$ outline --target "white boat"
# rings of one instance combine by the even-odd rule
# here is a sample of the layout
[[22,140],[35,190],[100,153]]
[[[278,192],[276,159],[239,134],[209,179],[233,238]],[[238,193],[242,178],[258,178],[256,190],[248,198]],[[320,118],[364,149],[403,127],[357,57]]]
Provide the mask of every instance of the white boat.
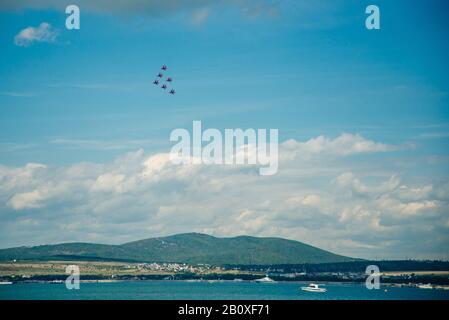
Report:
[[305,287],[301,287],[301,289],[302,291],[315,292],[323,293],[327,291],[328,290],[324,288],[320,288],[318,284],[314,284],[312,283],[308,285],[310,286]]
[[1,280],[0,285],[8,285],[12,284],[12,282],[6,281],[2,281]]
[[264,277],[259,279],[254,280],[255,282],[264,283],[272,283],[276,282],[276,281],[272,279],[268,276],[268,275]]
[[424,284],[418,285],[418,288],[423,289],[433,289],[433,287],[430,283],[428,284]]

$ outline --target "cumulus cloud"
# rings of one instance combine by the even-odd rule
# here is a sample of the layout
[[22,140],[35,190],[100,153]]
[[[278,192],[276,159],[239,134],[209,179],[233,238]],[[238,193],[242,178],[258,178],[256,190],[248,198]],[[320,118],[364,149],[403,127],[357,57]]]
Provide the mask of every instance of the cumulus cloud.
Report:
[[44,195],[38,190],[32,190],[34,191],[19,193],[16,194],[9,200],[8,205],[10,206],[14,209],[17,210],[33,208],[38,208],[41,206],[41,202],[44,198]]
[[124,187],[123,182],[125,178],[125,175],[121,174],[106,173],[99,176],[94,183],[91,188],[92,192],[111,192],[120,193],[124,191]]
[[[142,150],[125,154],[111,162],[99,164],[80,163],[65,167],[54,167],[41,164],[28,164],[22,167],[0,166],[0,215],[3,222],[0,226],[0,245],[4,246],[80,240],[113,243],[118,243],[147,237],[194,231],[223,236],[246,234],[261,236],[279,236],[298,240],[343,254],[364,257],[384,256],[396,258],[398,253],[411,255],[421,253],[428,256],[445,256],[449,242],[447,231],[449,200],[445,192],[447,183],[429,181],[413,182],[395,172],[378,174],[346,164],[346,160],[356,154],[392,151],[397,147],[369,140],[357,135],[347,134],[336,138],[318,137],[303,142],[291,140],[280,144],[279,152],[281,160],[277,176],[263,177],[251,166],[175,165],[171,162],[169,153],[147,154]],[[338,146],[348,149],[343,153]]]
[[355,176],[352,172],[348,172],[340,175],[336,178],[336,182],[339,187],[344,188],[353,193],[362,195],[365,194],[380,194],[390,192],[396,189],[400,183],[400,178],[396,175],[391,176],[388,180],[383,182],[379,185],[375,186],[367,186],[361,182],[359,178]]
[[311,139],[305,142],[299,142],[295,140],[288,140],[283,145],[286,149],[291,150],[296,154],[303,154],[309,156],[320,154],[326,154],[340,156],[346,156],[361,153],[366,153],[385,152],[397,150],[397,147],[390,145],[376,142],[366,139],[360,135],[356,134],[343,134],[334,139],[323,136]]
[[56,42],[59,32],[59,31],[52,27],[49,23],[43,22],[37,27],[28,27],[22,30],[15,36],[14,41],[17,46],[22,46],[24,47],[29,46],[36,42],[43,42],[52,43]]

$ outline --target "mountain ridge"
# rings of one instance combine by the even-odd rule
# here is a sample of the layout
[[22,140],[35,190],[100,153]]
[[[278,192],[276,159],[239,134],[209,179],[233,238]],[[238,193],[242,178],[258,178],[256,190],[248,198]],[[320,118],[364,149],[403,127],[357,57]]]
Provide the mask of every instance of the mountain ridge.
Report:
[[15,260],[93,260],[143,262],[171,262],[196,264],[227,265],[233,264],[250,265],[325,263],[357,261],[358,259],[342,256],[298,241],[274,237],[258,237],[243,235],[232,237],[217,237],[201,233],[192,232],[138,240],[116,245],[77,242],[35,246],[31,247],[20,247],[0,249],[0,261]]

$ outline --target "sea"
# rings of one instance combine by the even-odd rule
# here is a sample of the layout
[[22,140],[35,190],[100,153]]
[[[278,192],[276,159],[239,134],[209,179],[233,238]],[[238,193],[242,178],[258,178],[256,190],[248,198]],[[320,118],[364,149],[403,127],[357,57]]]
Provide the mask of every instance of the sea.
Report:
[[449,300],[449,290],[433,289],[422,289],[411,287],[398,287],[384,286],[377,290],[369,290],[362,284],[325,283],[321,285],[328,290],[324,293],[316,293],[301,291],[299,287],[308,285],[300,282],[286,282],[266,283],[223,281],[211,282],[203,281],[199,282],[183,281],[123,281],[121,282],[82,282],[79,289],[68,290],[64,283],[17,283],[6,285],[0,285],[0,300],[93,300],[97,299],[108,300],[130,300],[134,299],[145,300],[205,300],[209,299],[240,300],[365,300]]

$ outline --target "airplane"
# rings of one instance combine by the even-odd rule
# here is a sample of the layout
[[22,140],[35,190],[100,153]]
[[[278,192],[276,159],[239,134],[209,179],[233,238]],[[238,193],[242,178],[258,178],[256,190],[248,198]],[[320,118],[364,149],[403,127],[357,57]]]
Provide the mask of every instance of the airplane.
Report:
[[168,92],[173,95],[175,94],[175,90],[173,89],[172,89]]
[[154,80],[153,84],[158,85],[159,83],[159,81],[158,80]]
[[160,72],[157,76],[160,78],[164,77],[163,76],[162,72],[161,74]]
[[167,70],[167,66],[165,65],[164,65],[160,68],[163,70]]
[[170,77],[168,77],[167,80],[168,82],[172,82],[172,78]]
[[165,84],[160,87],[165,90],[166,88],[167,90],[167,86]]

